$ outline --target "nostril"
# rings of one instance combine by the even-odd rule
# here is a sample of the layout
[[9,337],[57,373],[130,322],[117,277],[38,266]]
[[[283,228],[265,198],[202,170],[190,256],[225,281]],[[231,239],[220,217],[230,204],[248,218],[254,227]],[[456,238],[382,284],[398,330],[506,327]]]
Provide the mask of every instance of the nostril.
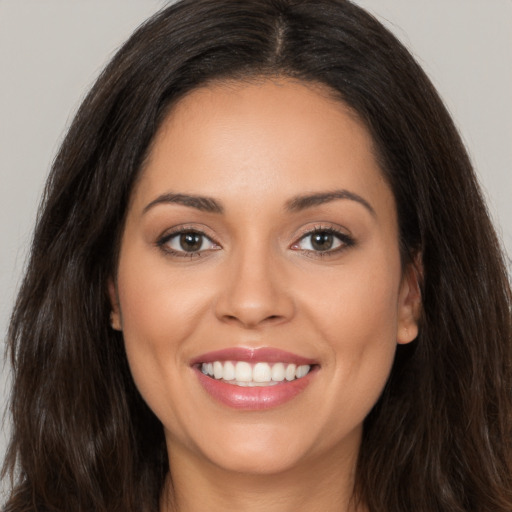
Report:
[[281,315],[271,315],[264,317],[259,317],[251,318],[247,316],[227,315],[223,315],[224,322],[241,324],[248,328],[253,328],[259,325],[270,323],[277,323],[285,318]]
[[222,291],[214,305],[214,311],[217,318],[222,321],[233,324],[239,324],[247,328],[253,328],[259,325],[273,325],[291,319],[294,314],[294,306],[293,301],[290,296],[281,290],[279,291],[258,287],[257,285],[247,285],[234,287],[229,287]]

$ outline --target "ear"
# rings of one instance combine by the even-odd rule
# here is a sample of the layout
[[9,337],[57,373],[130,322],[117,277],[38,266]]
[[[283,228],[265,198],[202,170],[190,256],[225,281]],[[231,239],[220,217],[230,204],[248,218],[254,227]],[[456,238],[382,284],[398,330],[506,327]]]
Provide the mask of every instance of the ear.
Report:
[[122,331],[122,321],[116,284],[113,278],[110,277],[107,283],[109,299],[111,304],[112,310],[110,317],[110,321],[111,327],[115,330]]
[[399,293],[398,310],[397,344],[406,344],[411,342],[418,336],[419,328],[419,320],[421,313],[422,304],[421,299],[421,291],[420,284],[423,278],[423,271],[422,258],[419,252],[412,262],[407,265],[403,275]]

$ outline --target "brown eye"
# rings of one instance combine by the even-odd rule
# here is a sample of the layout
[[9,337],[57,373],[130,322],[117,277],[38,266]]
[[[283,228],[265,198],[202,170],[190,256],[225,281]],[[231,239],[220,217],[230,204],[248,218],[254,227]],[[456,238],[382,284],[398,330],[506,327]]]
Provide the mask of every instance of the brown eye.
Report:
[[292,249],[305,251],[313,253],[335,253],[337,250],[354,245],[354,240],[349,235],[329,229],[317,229],[303,236],[297,243],[293,244]]
[[318,232],[311,235],[311,245],[314,250],[321,251],[325,251],[329,250],[333,247],[334,243],[334,234],[327,232]]
[[219,249],[219,246],[209,238],[201,232],[191,231],[183,231],[167,235],[161,239],[158,243],[159,246],[168,251],[176,254],[187,255],[185,254],[191,255],[205,251]]
[[196,233],[184,233],[179,236],[179,244],[181,249],[187,252],[192,252],[200,250],[203,243],[203,235]]

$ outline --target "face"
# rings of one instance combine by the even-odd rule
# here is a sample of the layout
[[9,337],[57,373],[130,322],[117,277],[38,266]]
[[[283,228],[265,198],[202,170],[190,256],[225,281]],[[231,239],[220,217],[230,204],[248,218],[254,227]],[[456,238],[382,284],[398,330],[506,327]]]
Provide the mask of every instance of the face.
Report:
[[131,371],[140,393],[163,424],[171,460],[177,457],[240,472],[270,473],[357,455],[363,420],[377,400],[388,378],[397,343],[408,343],[417,335],[418,290],[414,272],[401,271],[395,201],[373,154],[371,137],[355,114],[321,87],[284,80],[221,84],[195,90],[175,105],[158,133],[131,200],[121,244],[117,275],[109,285],[116,329],[122,330]]

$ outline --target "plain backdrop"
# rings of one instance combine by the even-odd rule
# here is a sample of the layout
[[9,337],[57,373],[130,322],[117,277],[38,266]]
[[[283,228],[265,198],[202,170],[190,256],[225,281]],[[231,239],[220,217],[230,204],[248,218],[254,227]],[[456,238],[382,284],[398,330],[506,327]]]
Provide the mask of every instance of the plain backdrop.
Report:
[[[53,158],[68,125],[81,100],[102,68],[120,45],[143,20],[167,4],[161,0],[0,0],[0,327],[2,350],[9,316],[25,263],[40,195]],[[372,12],[406,44],[432,79],[452,114],[468,147],[487,197],[489,206],[509,255],[512,249],[512,0],[357,0],[359,4]],[[0,368],[0,410],[5,410],[9,371],[7,365]],[[0,436],[0,462],[3,458],[9,427],[7,418]]]

